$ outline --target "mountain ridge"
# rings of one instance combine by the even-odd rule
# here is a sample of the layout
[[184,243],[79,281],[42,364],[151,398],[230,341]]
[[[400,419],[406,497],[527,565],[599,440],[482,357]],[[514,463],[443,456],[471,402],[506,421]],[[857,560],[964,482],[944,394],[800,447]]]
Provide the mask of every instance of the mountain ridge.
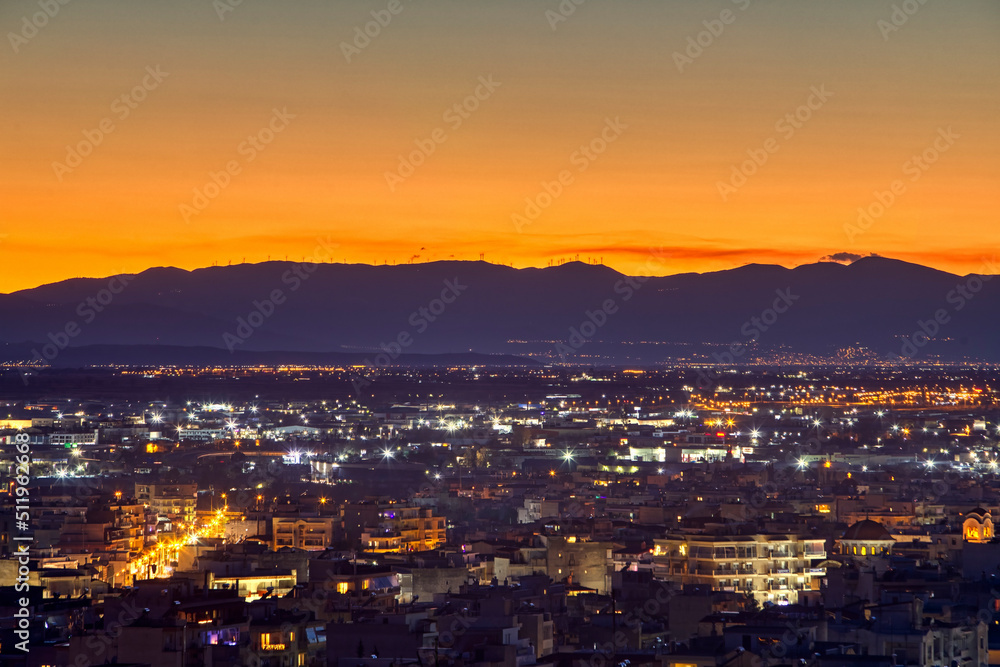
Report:
[[[404,265],[313,264],[279,261],[189,270],[166,267],[102,278],[76,278],[0,295],[0,342],[58,346],[144,346],[210,347],[231,352],[340,354],[399,345],[401,354],[480,353],[588,363],[668,361],[698,349],[711,361],[711,347],[739,342],[752,348],[748,360],[765,351],[830,356],[845,348],[859,346],[882,358],[895,353],[936,311],[945,310],[949,319],[913,357],[1000,360],[1000,343],[991,335],[1000,322],[1000,281],[979,279],[980,288],[959,306],[954,290],[979,274],[958,275],[891,258],[865,257],[849,265],[822,261],[790,268],[771,264],[751,264],[723,271],[633,277],[605,266],[572,261],[553,267],[517,269],[487,262],[451,260]],[[751,325],[763,316],[766,326]]]

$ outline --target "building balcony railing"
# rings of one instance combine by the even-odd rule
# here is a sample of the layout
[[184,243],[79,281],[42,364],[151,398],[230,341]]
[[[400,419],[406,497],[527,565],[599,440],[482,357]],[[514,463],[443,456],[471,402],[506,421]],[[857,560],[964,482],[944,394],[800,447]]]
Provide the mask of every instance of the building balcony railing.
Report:
[[[756,572],[752,569],[736,568],[726,567],[712,568],[700,567],[695,569],[695,574],[701,575],[724,576],[756,575]],[[683,574],[683,568],[671,570],[675,574]]]

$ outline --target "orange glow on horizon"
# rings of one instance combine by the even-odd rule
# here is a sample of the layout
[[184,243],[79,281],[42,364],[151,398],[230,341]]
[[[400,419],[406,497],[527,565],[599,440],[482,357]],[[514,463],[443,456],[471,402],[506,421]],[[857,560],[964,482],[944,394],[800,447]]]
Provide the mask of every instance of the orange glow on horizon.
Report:
[[[37,35],[7,55],[0,77],[10,102],[5,109],[9,129],[0,141],[4,215],[0,225],[0,294],[75,277],[98,277],[162,266],[184,268],[311,258],[321,239],[334,248],[331,261],[372,264],[472,259],[537,268],[578,257],[633,275],[717,271],[756,262],[795,267],[835,253],[878,254],[962,274],[978,272],[1000,242],[1000,192],[993,181],[1000,168],[1000,78],[997,4],[970,0],[961,12],[928,2],[898,31],[884,38],[877,25],[893,11],[890,1],[848,8],[832,3],[726,1],[738,18],[680,72],[674,57],[719,11],[697,3],[587,3],[554,28],[537,3],[404,3],[404,9],[372,44],[348,60],[340,45],[371,17],[371,2],[243,3],[221,18],[209,3],[118,3],[96,0],[64,6]],[[0,22],[12,30],[38,8],[33,0],[14,0],[0,9]],[[859,209],[873,212],[870,224],[859,229]]]

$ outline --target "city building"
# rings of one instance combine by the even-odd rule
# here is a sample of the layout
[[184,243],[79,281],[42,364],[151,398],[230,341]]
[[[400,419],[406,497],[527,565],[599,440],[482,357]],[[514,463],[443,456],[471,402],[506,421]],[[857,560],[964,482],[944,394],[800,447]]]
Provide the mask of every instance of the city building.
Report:
[[678,534],[655,540],[653,550],[654,574],[657,579],[669,582],[679,587],[700,586],[712,591],[733,591],[752,596],[760,603],[796,604],[804,592],[819,590],[825,571],[820,565],[827,556],[823,539],[800,538],[794,535],[688,535]]

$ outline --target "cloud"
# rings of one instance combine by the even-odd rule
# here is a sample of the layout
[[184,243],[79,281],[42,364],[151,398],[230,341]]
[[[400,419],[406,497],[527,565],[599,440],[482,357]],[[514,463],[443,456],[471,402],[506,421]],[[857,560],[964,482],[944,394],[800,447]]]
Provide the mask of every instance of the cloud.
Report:
[[874,253],[870,253],[866,255],[856,253],[844,252],[838,252],[821,257],[820,261],[831,261],[846,264],[850,264],[864,257],[881,257],[881,255]]
[[798,263],[815,261],[815,251],[794,249],[780,250],[769,248],[743,248],[718,245],[695,246],[691,245],[681,246],[666,246],[651,244],[649,245],[609,245],[569,246],[555,249],[554,254],[560,256],[577,254],[617,256],[648,256],[654,250],[661,255],[669,256],[673,260],[721,260],[733,262],[737,265],[754,262],[773,262],[794,265]]

